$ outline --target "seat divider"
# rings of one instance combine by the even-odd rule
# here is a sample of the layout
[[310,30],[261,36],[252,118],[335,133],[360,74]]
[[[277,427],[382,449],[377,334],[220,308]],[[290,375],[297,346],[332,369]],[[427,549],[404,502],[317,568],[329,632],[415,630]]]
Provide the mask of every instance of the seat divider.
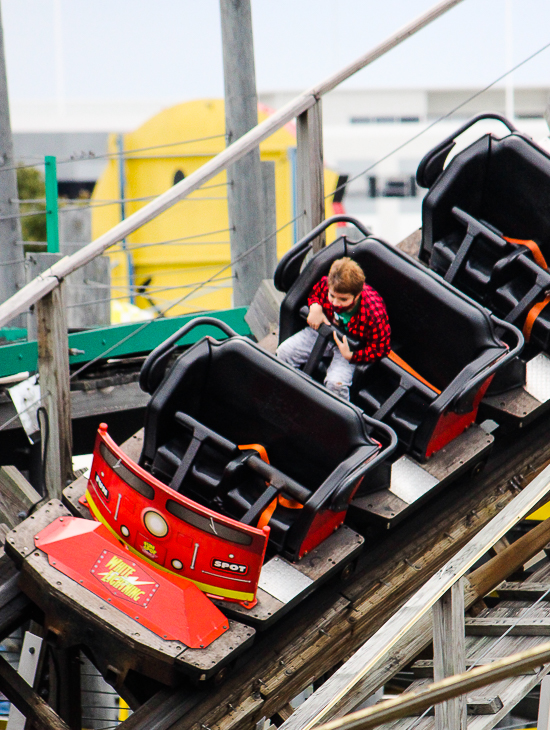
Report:
[[191,441],[173,477],[169,486],[176,491],[178,491],[182,483],[198,453],[204,439],[204,434],[198,436],[194,433]]
[[402,379],[400,384],[386,401],[381,406],[378,410],[372,417],[377,420],[383,420],[395,407],[411,387],[410,385],[406,385]]
[[533,303],[540,293],[545,292],[545,287],[540,284],[536,281],[535,283],[513,309],[503,320],[512,324],[517,320],[522,319],[524,314],[532,307]]
[[468,254],[472,244],[474,242],[477,232],[472,232],[468,226],[467,232],[459,248],[451,265],[445,274],[444,278],[448,283],[452,284]]

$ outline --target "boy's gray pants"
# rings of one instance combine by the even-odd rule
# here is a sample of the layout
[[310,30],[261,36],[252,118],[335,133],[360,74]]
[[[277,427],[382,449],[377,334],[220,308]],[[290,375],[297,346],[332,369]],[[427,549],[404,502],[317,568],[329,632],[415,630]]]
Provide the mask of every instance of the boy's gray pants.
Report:
[[[331,363],[328,368],[324,384],[327,389],[345,399],[349,400],[349,388],[352,382],[355,366],[344,358],[334,342],[329,342],[325,354],[333,353]],[[283,362],[296,368],[306,363],[312,350],[318,335],[314,329],[308,326],[284,341],[277,349],[276,354]]]

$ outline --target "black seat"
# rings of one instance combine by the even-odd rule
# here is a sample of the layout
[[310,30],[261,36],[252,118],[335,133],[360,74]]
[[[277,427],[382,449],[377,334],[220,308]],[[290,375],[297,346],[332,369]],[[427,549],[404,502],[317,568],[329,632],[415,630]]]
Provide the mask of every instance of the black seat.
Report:
[[[351,391],[351,400],[372,417],[382,420],[393,428],[399,436],[401,449],[422,461],[458,435],[475,419],[478,405],[494,373],[509,355],[507,347],[497,335],[491,317],[486,311],[405,254],[378,239],[371,237],[357,243],[350,243],[343,237],[315,255],[300,275],[296,275],[292,284],[285,278],[289,290],[281,305],[280,336],[281,342],[306,325],[299,312],[315,282],[327,274],[333,260],[348,255],[362,267],[368,283],[382,295],[386,305],[392,331],[392,355],[357,367]],[[276,283],[284,280],[284,258]],[[511,328],[519,342],[522,338],[515,328]],[[295,255],[292,263],[296,271]]]
[[506,120],[495,115],[509,127],[511,133],[502,138],[487,133],[454,157],[444,171],[443,165],[458,136],[467,128],[486,115],[480,115],[469,122],[425,156],[418,168],[417,179],[420,185],[430,188],[422,204],[423,229],[420,257],[447,280],[506,320],[523,329],[527,340],[531,342],[530,355],[550,347],[550,313],[537,305],[544,303],[550,288],[547,271],[550,258],[550,156],[529,138],[521,134]]
[[[204,339],[179,356],[153,395],[146,411],[144,444],[140,464],[158,478],[201,504],[254,526],[274,500],[278,500],[270,520],[270,549],[295,559],[313,548],[343,521],[347,506],[363,474],[367,483],[373,478],[373,488],[380,488],[374,469],[382,452],[380,444],[368,436],[366,419],[360,410],[336,398],[301,374],[288,367],[244,338],[233,337],[223,342]],[[264,448],[270,465],[259,457]]]
[[[479,115],[460,128],[454,135],[427,154],[420,164],[417,175],[418,184],[430,188],[423,201],[422,220],[423,220],[421,258],[428,263],[435,242],[444,239],[461,228],[452,213],[452,208],[457,207],[478,220],[487,222],[508,237],[536,241],[550,261],[550,156],[532,140],[518,132],[507,120],[502,120],[513,132],[500,139],[493,134],[486,134],[453,158],[444,171],[443,165],[455,139],[466,129],[487,115]],[[442,151],[444,153],[435,165],[431,164]]]

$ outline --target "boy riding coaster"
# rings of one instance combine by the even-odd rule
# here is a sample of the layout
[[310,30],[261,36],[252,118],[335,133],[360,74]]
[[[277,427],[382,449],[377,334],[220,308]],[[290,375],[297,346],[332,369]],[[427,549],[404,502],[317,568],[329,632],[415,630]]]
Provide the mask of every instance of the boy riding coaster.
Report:
[[328,390],[348,400],[356,363],[373,361],[390,353],[390,338],[391,332],[386,308],[382,298],[374,289],[365,283],[365,276],[360,266],[349,257],[343,257],[333,262],[328,275],[322,278],[313,288],[308,298],[309,313],[307,319],[309,326],[285,340],[277,349],[277,356],[288,365],[298,368],[307,361],[317,339],[316,331],[323,323],[336,325],[361,342],[360,348],[352,352],[345,334],[341,340],[334,332],[334,343],[329,343],[326,353],[332,352],[332,358],[324,383]]

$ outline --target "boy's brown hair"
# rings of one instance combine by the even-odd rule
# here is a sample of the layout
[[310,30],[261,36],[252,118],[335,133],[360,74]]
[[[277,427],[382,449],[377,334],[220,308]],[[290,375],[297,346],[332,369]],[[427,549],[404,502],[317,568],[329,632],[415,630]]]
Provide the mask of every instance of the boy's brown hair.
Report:
[[351,294],[355,296],[361,292],[365,280],[365,276],[363,271],[359,265],[349,257],[344,257],[334,261],[330,269],[328,276],[328,286],[340,294]]

